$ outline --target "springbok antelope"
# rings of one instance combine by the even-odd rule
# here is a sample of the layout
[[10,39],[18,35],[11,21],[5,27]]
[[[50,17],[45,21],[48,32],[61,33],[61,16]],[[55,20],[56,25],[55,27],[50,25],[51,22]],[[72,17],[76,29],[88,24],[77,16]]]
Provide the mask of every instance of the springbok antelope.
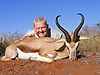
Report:
[[48,37],[40,38],[35,38],[30,36],[26,36],[22,39],[18,41],[13,43],[7,47],[5,52],[5,56],[4,56],[0,59],[6,61],[13,59],[17,57],[20,59],[29,59],[38,61],[49,62],[49,63],[54,61],[55,60],[64,58],[69,57],[70,60],[74,60],[77,59],[77,49],[79,42],[80,39],[89,39],[89,37],[82,37],[78,35],[79,32],[82,27],[82,26],[84,22],[84,16],[80,13],[77,14],[80,15],[81,15],[82,19],[81,23],[80,24],[76,29],[74,32],[74,34],[70,35],[69,34],[64,28],[62,28],[58,22],[58,18],[60,15],[56,17],[56,24],[60,30],[64,33],[65,37],[58,39],[53,39]]

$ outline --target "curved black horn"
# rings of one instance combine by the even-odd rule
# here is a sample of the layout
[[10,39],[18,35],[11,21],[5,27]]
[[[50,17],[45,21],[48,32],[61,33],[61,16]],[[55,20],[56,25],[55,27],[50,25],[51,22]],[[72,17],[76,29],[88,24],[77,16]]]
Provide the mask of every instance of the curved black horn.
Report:
[[66,38],[66,40],[69,44],[71,42],[71,38],[68,32],[63,28],[62,28],[58,22],[58,17],[62,16],[60,15],[59,14],[56,18],[56,24],[58,27],[64,34]]
[[76,29],[74,32],[74,36],[73,41],[75,42],[79,41],[79,37],[78,34],[83,25],[84,21],[84,16],[80,13],[77,14],[80,15],[81,15],[82,19],[81,23],[80,24]]

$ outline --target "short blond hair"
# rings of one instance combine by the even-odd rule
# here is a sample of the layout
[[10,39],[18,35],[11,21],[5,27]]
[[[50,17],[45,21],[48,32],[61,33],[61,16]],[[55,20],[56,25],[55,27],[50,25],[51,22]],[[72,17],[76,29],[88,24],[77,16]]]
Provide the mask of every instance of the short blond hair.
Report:
[[34,26],[36,21],[37,22],[45,21],[45,25],[47,25],[47,20],[43,17],[36,17],[38,18],[34,19]]

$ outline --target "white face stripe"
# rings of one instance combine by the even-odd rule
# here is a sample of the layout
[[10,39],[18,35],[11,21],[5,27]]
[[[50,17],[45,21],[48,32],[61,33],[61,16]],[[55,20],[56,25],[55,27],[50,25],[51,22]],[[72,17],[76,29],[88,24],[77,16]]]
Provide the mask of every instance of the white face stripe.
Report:
[[76,42],[74,47],[73,48],[74,51],[77,47],[79,43],[80,42]]
[[66,45],[69,49],[70,50],[67,49],[70,56],[70,52],[71,52],[75,51],[79,43],[80,42],[76,42],[74,47],[72,49],[69,43],[67,42],[66,41]]
[[68,42],[64,43],[67,45],[65,46],[69,48],[69,50],[67,49],[69,55],[70,55],[70,51],[69,51],[71,48]]

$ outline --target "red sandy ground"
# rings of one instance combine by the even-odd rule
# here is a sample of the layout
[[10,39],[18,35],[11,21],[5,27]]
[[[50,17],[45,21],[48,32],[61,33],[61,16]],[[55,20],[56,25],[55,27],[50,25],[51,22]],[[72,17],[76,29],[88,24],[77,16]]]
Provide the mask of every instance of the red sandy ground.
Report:
[[86,52],[84,53],[86,57],[81,58],[76,61],[69,61],[68,59],[64,59],[55,61],[52,63],[39,62],[28,60],[17,60],[5,61],[7,62],[3,61],[0,60],[0,75],[100,75],[100,52]]

